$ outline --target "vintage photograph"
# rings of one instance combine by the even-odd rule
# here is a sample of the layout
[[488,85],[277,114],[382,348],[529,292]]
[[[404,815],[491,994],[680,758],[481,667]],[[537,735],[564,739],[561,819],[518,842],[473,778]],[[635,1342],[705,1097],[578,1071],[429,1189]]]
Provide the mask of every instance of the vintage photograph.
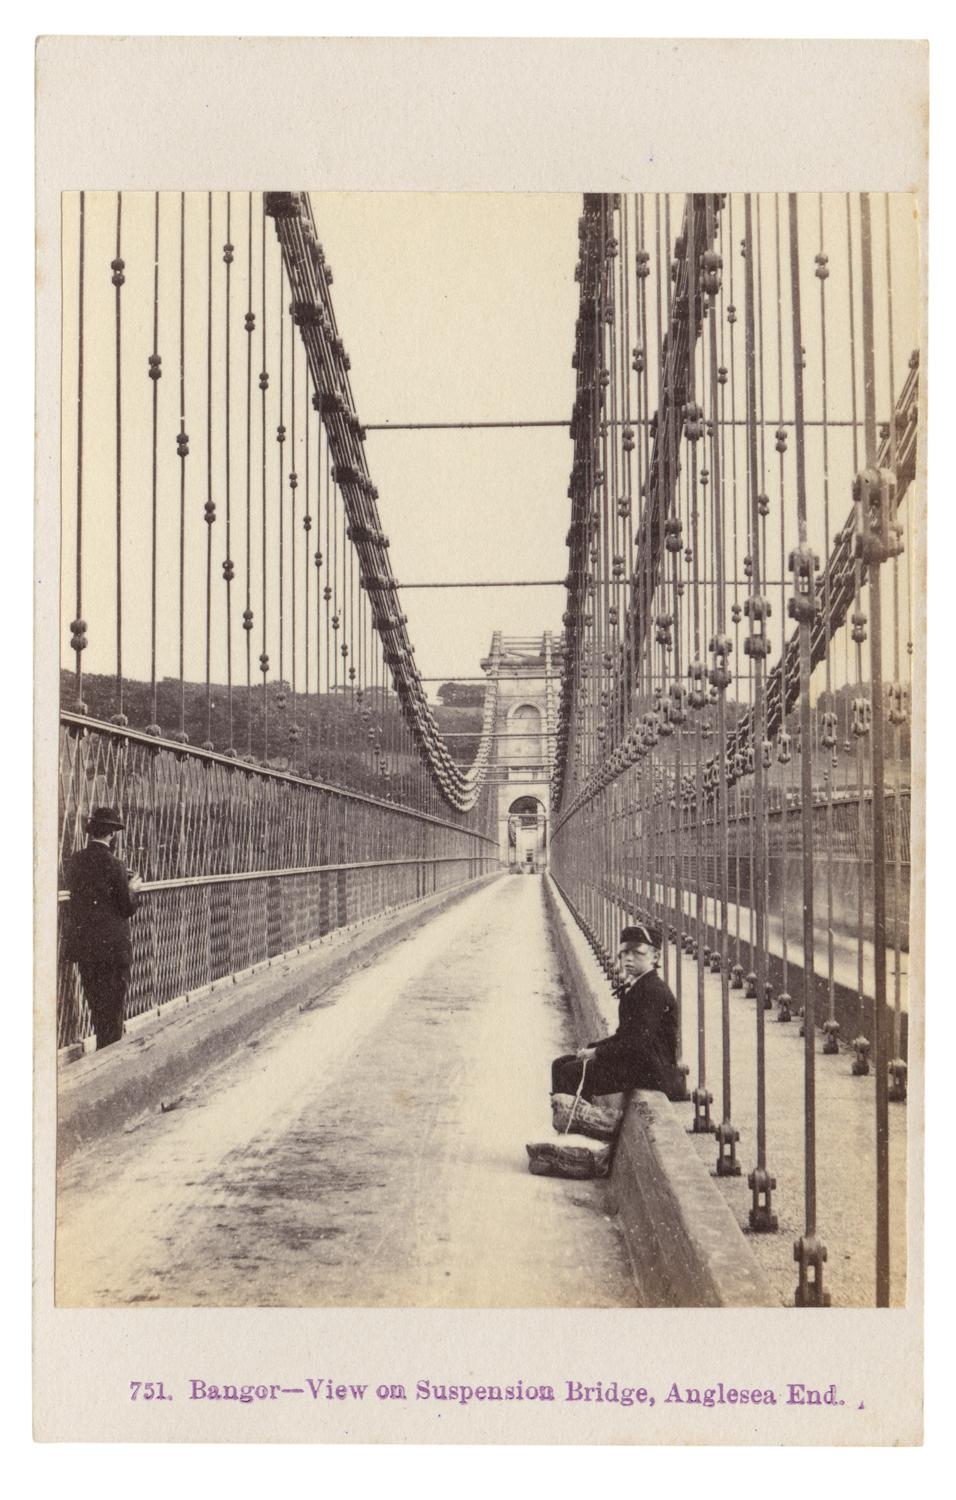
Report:
[[61,195],[60,656],[57,833],[55,1305],[59,1308],[758,1309],[900,1309],[908,1304],[908,1097],[922,1076],[909,1048],[911,920],[922,887],[922,783],[913,693],[924,660],[920,218],[915,195],[880,191],[360,192],[94,189]]

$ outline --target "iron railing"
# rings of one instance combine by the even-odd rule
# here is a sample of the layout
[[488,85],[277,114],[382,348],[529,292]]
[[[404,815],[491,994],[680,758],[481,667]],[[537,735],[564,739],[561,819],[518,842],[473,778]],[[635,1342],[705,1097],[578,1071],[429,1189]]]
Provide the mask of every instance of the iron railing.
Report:
[[[440,818],[371,796],[248,765],[234,759],[65,713],[60,727],[60,902],[68,900],[62,877],[63,862],[83,843],[85,818],[96,804],[118,807],[126,824],[120,856],[144,878],[144,898],[132,921],[133,963],[126,1018],[138,1017],[181,996],[382,913],[474,879],[498,868],[498,844],[491,832],[491,789],[485,790],[474,813]],[[83,1041],[92,1031],[74,964],[58,960],[57,1030],[60,1047]]]
[[[817,1213],[816,1057],[852,1048],[852,1076],[875,1072],[877,1305],[887,1305],[889,1290],[888,1104],[906,1102],[902,951],[907,945],[910,878],[910,714],[919,580],[914,562],[920,395],[914,318],[894,320],[893,267],[916,268],[911,207],[905,200],[690,193],[673,225],[669,195],[586,194],[579,224],[579,308],[572,361],[576,374],[565,638],[551,815],[551,871],[609,974],[622,925],[650,917],[695,965],[697,1034],[693,1130],[717,1135],[716,1175],[739,1175],[732,1089],[736,1074],[756,1077],[750,1230],[773,1233],[775,1180],[768,1154],[764,1011],[776,995],[781,1021],[803,1009],[804,1233],[796,1245],[798,1306],[828,1305]],[[755,999],[755,1054],[732,1058],[731,991],[745,989],[738,921],[745,908],[748,998]],[[720,976],[720,1124],[710,1117],[716,1094],[707,1075],[705,973]],[[855,969],[855,1006],[838,1019],[835,932],[840,922]],[[664,976],[676,950],[664,941]],[[682,968],[674,974],[680,1011]]]

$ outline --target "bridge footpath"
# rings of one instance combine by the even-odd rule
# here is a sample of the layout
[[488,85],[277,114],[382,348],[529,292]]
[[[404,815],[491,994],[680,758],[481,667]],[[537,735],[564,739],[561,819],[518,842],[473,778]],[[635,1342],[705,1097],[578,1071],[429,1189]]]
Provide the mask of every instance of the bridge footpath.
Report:
[[[768,1163],[777,1180],[778,1234],[745,1236],[750,1198],[745,1176],[755,1160],[754,1003],[732,991],[733,1122],[740,1131],[740,1178],[714,1178],[715,1138],[689,1133],[694,1107],[651,1094],[635,1095],[610,1184],[534,1178],[527,1171],[524,1142],[552,1135],[548,1103],[549,1059],[614,1021],[617,1005],[609,985],[547,877],[502,877],[446,898],[414,920],[396,914],[390,946],[376,929],[363,946],[304,956],[245,980],[218,1017],[212,1004],[76,1062],[65,1071],[62,1121],[76,1125],[85,1096],[94,1128],[73,1131],[60,1161],[56,1292],[62,1305],[480,1306],[791,1305],[796,1278],[791,1245],[802,1229],[803,1077],[799,1023],[777,1024],[767,1012]],[[849,1053],[817,1059],[820,1232],[828,1248],[827,1284],[836,1307],[874,1304],[873,1078],[852,1078]],[[905,1299],[905,1105],[891,1108],[892,1303]],[[705,976],[706,1079],[720,1119],[720,980]],[[697,1083],[696,964],[683,959],[683,1054]],[[201,1067],[175,1036],[198,1027],[229,1042],[217,1065]],[[162,1077],[164,1101],[132,1107],[154,1053],[173,1058]],[[262,1016],[243,1033],[235,1019],[257,1003]],[[122,1205],[123,1238],[101,1234]],[[176,1086],[174,1069],[193,1059]]]
[[[504,877],[484,885],[341,978],[302,1011],[295,1007],[186,1089],[174,1109],[152,1111],[90,1141],[64,1163],[59,1180],[58,1300],[65,1305],[470,1306],[620,1307],[638,1302],[625,1248],[611,1213],[607,1183],[534,1178],[528,1173],[524,1142],[551,1133],[548,1091],[549,1059],[574,1043],[556,955],[548,936],[541,880]],[[100,1063],[136,1072],[138,1052],[126,1041],[100,1056]],[[75,1089],[95,1055],[68,1069]],[[122,1236],[102,1234],[121,1211]]]
[[[852,1050],[843,1045],[837,1055],[823,1055],[819,1039],[816,1051],[817,1198],[820,1235],[829,1253],[823,1281],[834,1306],[875,1306],[876,1190],[875,1143],[875,1075],[852,1076]],[[782,1302],[791,1303],[797,1276],[791,1246],[803,1232],[804,1116],[804,1043],[798,1018],[780,1024],[776,1009],[765,1012],[768,1167],[778,1183],[772,1205],[780,1223],[776,1234],[747,1234],[749,1247]],[[751,1199],[746,1176],[756,1163],[755,1003],[730,990],[732,1121],[742,1137],[736,1148],[742,1175],[714,1181],[741,1228],[747,1228]],[[906,1297],[907,1104],[889,1105],[891,1307],[904,1305]],[[704,979],[706,1086],[713,1095],[712,1121],[721,1119],[721,977],[708,973]],[[698,1080],[697,962],[681,954],[683,1060],[690,1065],[688,1087],[693,1090]],[[713,1134],[688,1134],[701,1161],[713,1171],[718,1151]],[[673,1106],[688,1131],[694,1118],[690,1102]],[[671,947],[671,984],[675,983],[673,946]]]

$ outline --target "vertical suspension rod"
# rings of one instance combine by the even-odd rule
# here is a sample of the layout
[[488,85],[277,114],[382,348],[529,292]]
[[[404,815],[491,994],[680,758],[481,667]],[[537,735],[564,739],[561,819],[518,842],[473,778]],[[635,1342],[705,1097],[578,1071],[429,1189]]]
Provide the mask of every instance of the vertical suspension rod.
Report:
[[801,791],[803,896],[804,1107],[805,1113],[805,1235],[795,1251],[801,1268],[798,1305],[828,1306],[829,1298],[823,1288],[823,1265],[827,1254],[817,1235],[815,1072],[813,828],[812,781],[812,736],[810,690],[811,664],[810,631],[817,612],[815,570],[820,563],[809,548],[807,519],[803,373],[798,198],[796,193],[789,194],[789,222],[797,484],[798,546],[790,559],[795,588],[788,611],[798,622],[800,659]]
[[[876,1305],[889,1306],[890,1253],[889,1242],[888,1059],[886,1000],[886,873],[884,715],[882,688],[882,639],[881,556],[872,555],[869,570],[871,617],[870,641],[873,861],[874,921],[874,1015],[876,1122]],[[872,245],[869,194],[860,195],[862,264],[864,395],[864,428],[867,469],[876,466],[877,453]]]
[[766,845],[761,831],[765,825],[763,746],[766,736],[765,711],[765,659],[769,644],[766,633],[768,602],[761,593],[761,554],[758,497],[759,475],[757,444],[757,389],[753,214],[752,194],[745,194],[745,328],[748,464],[748,479],[752,548],[751,586],[746,611],[750,618],[751,633],[744,647],[754,664],[754,782],[755,860],[754,893],[756,950],[756,1030],[757,1166],[748,1179],[753,1195],[749,1226],[760,1233],[777,1229],[777,1220],[770,1207],[771,1193],[777,1184],[767,1169],[767,1123],[764,995],[767,971],[765,936],[765,911]]

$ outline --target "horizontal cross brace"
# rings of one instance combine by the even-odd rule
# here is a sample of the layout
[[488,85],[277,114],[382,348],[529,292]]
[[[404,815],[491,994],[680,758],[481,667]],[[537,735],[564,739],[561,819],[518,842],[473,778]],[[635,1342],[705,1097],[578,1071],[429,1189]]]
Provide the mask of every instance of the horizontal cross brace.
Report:
[[[499,666],[497,676],[499,680],[510,678],[521,681],[544,681],[560,679],[560,670],[554,670],[549,674],[539,673],[526,673],[519,667]],[[461,676],[454,674],[447,674],[443,676],[423,676],[418,679],[425,683],[487,683],[492,679],[487,676]]]
[[[567,428],[571,426],[571,419],[551,420],[430,422],[396,423],[362,423],[365,432],[382,431],[453,431],[501,429]],[[837,428],[863,428],[863,417],[847,419],[828,418],[825,424],[822,419],[805,418],[803,426]],[[600,418],[597,425],[604,428],[644,425],[636,416],[632,418]],[[764,413],[763,427],[796,427],[795,419],[777,417]],[[747,426],[747,418],[717,418],[719,426]]]
[[366,432],[375,431],[463,430],[492,429],[551,428],[567,428],[571,425],[569,419],[555,420],[503,421],[473,421],[459,422],[362,424]]
[[400,581],[397,586],[402,590],[413,589],[462,588],[548,587],[559,586],[564,587],[566,579],[555,579],[507,580],[494,580],[480,581],[474,580],[441,582],[437,581],[409,582]]

